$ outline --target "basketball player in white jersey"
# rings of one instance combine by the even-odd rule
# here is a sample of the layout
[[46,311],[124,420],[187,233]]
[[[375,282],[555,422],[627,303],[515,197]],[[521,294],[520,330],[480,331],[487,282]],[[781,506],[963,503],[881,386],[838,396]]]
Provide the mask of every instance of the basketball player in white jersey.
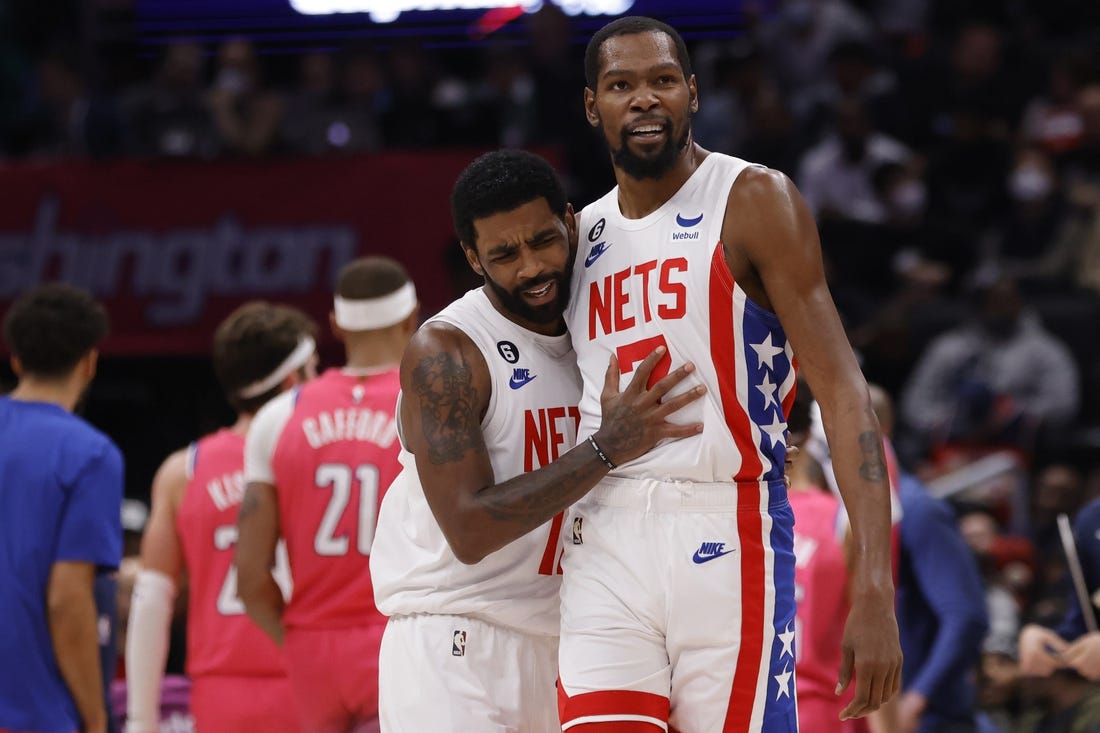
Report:
[[[583,543],[567,545],[564,560],[560,662],[562,725],[569,733],[638,732],[794,731],[797,726],[794,699],[793,519],[783,480],[787,412],[794,397],[796,359],[821,405],[838,478],[852,523],[854,558],[852,611],[846,626],[838,688],[846,688],[854,676],[857,690],[843,717],[863,716],[897,693],[901,658],[893,609],[888,482],[881,440],[867,391],[825,283],[816,226],[802,198],[786,175],[702,149],[692,138],[690,120],[700,101],[684,43],[675,30],[650,18],[619,18],[596,33],[587,48],[585,103],[588,122],[604,133],[618,186],[580,213],[578,247],[566,319],[584,382],[579,437],[592,436],[615,468],[571,511],[572,522],[584,524]],[[608,355],[616,355],[625,380],[635,363],[658,346],[668,349],[653,377],[694,362],[694,373],[669,394],[706,384],[707,396],[673,417],[676,422],[702,422],[702,434],[662,444],[636,460],[601,443],[599,403]]]
[[[643,360],[636,379],[620,393],[616,361],[604,364],[608,387],[599,398],[605,420],[593,442],[575,446],[581,381],[562,319],[575,240],[574,216],[552,168],[542,158],[519,151],[500,151],[478,158],[457,180],[451,200],[456,229],[470,265],[486,281],[427,322],[412,339],[402,359],[400,419],[403,469],[383,500],[370,562],[378,609],[389,616],[380,652],[380,719],[383,733],[547,733],[560,730],[555,703],[562,513],[608,472],[603,450],[634,459],[659,441],[697,434],[701,425],[672,425],[664,418],[704,394],[700,385],[662,403],[661,398],[692,372],[686,363],[648,390],[644,383],[663,352],[659,350]],[[569,544],[583,541],[585,528],[579,522],[563,528]]]

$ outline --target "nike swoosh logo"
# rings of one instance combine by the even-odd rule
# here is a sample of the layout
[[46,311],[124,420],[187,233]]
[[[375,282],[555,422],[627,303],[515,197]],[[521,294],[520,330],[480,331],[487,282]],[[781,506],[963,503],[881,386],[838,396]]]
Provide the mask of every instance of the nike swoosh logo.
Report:
[[696,218],[690,219],[684,218],[681,214],[677,214],[676,221],[679,226],[687,228],[693,227],[699,224],[703,218],[703,214],[701,213]]
[[594,264],[597,259],[608,250],[609,246],[602,242],[592,247],[592,249],[585,259],[585,267],[587,268]]
[[731,548],[730,550],[713,554],[703,555],[697,550],[693,556],[693,562],[697,564],[701,564],[734,552]]
[[518,379],[514,377],[510,378],[509,383],[510,388],[514,390],[518,389],[537,378],[537,375]]

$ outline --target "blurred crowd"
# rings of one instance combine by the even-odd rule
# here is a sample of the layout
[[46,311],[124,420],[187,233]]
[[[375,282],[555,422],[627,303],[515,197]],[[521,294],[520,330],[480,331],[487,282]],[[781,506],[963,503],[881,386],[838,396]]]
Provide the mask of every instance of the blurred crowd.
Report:
[[[1028,621],[1056,627],[1066,610],[1071,585],[1055,521],[1100,496],[1100,29],[1096,3],[954,2],[947,0],[778,0],[746,4],[745,32],[734,39],[691,42],[701,96],[694,132],[701,145],[782,170],[794,179],[817,216],[833,295],[869,380],[882,385],[897,401],[896,446],[903,465],[952,506],[985,585],[989,632],[970,672],[979,683],[978,704],[1002,730],[1059,730],[1058,715],[1093,714],[1100,726],[1100,688],[1068,672],[1052,683],[1024,676],[1017,665],[1017,638]],[[184,40],[164,45],[142,83],[121,87],[93,83],[67,46],[49,46],[34,59],[23,99],[0,118],[0,152],[7,160],[133,157],[213,159],[228,156],[335,155],[405,148],[547,147],[559,150],[575,203],[582,206],[607,188],[605,153],[581,114],[583,36],[568,17],[549,5],[526,22],[525,40],[439,50],[411,42],[272,56],[242,37],[210,46]]]

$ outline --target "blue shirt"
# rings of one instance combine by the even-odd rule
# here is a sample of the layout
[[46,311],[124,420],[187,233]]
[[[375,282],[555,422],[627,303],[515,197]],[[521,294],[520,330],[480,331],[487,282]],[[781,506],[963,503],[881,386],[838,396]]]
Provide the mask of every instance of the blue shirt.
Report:
[[[1078,513],[1073,522],[1073,533],[1086,587],[1090,596],[1100,588],[1100,499],[1096,499],[1085,505]],[[1072,641],[1088,632],[1082,610],[1071,583],[1067,614],[1057,631],[1062,638]]]
[[931,497],[915,477],[903,476],[900,482],[899,495],[903,513],[900,528],[900,559],[897,612],[903,655],[903,689],[918,692],[928,700],[928,708],[922,719],[920,731],[925,731],[945,722],[972,720],[976,701],[973,677],[988,624],[984,590],[977,563],[959,531],[954,513],[944,501]]
[[0,728],[47,733],[71,733],[81,727],[80,717],[57,665],[47,619],[47,581],[55,561],[91,562],[101,569],[117,568],[121,558],[122,542],[120,507],[123,490],[123,463],[120,451],[106,436],[57,405],[0,398],[0,653]]

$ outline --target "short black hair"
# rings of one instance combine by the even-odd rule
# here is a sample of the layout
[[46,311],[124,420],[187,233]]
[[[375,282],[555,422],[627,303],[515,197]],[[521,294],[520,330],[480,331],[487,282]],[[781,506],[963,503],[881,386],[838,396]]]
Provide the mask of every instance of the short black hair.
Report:
[[109,333],[109,319],[105,308],[86,291],[63,283],[42,284],[24,294],[11,305],[3,320],[3,339],[12,355],[18,358],[27,374],[49,379],[63,378]]
[[524,204],[544,198],[553,213],[564,219],[568,201],[562,185],[552,166],[540,156],[522,150],[501,150],[484,154],[471,163],[459,176],[452,191],[451,204],[455,232],[463,247],[476,249],[476,237],[475,220],[514,210]]
[[644,16],[629,16],[615,20],[604,26],[593,35],[585,50],[585,68],[586,84],[589,89],[596,90],[599,71],[600,52],[604,43],[609,39],[616,36],[655,32],[665,34],[671,39],[676,50],[677,59],[686,80],[692,76],[691,60],[686,45],[681,35],[673,28],[664,22]]

